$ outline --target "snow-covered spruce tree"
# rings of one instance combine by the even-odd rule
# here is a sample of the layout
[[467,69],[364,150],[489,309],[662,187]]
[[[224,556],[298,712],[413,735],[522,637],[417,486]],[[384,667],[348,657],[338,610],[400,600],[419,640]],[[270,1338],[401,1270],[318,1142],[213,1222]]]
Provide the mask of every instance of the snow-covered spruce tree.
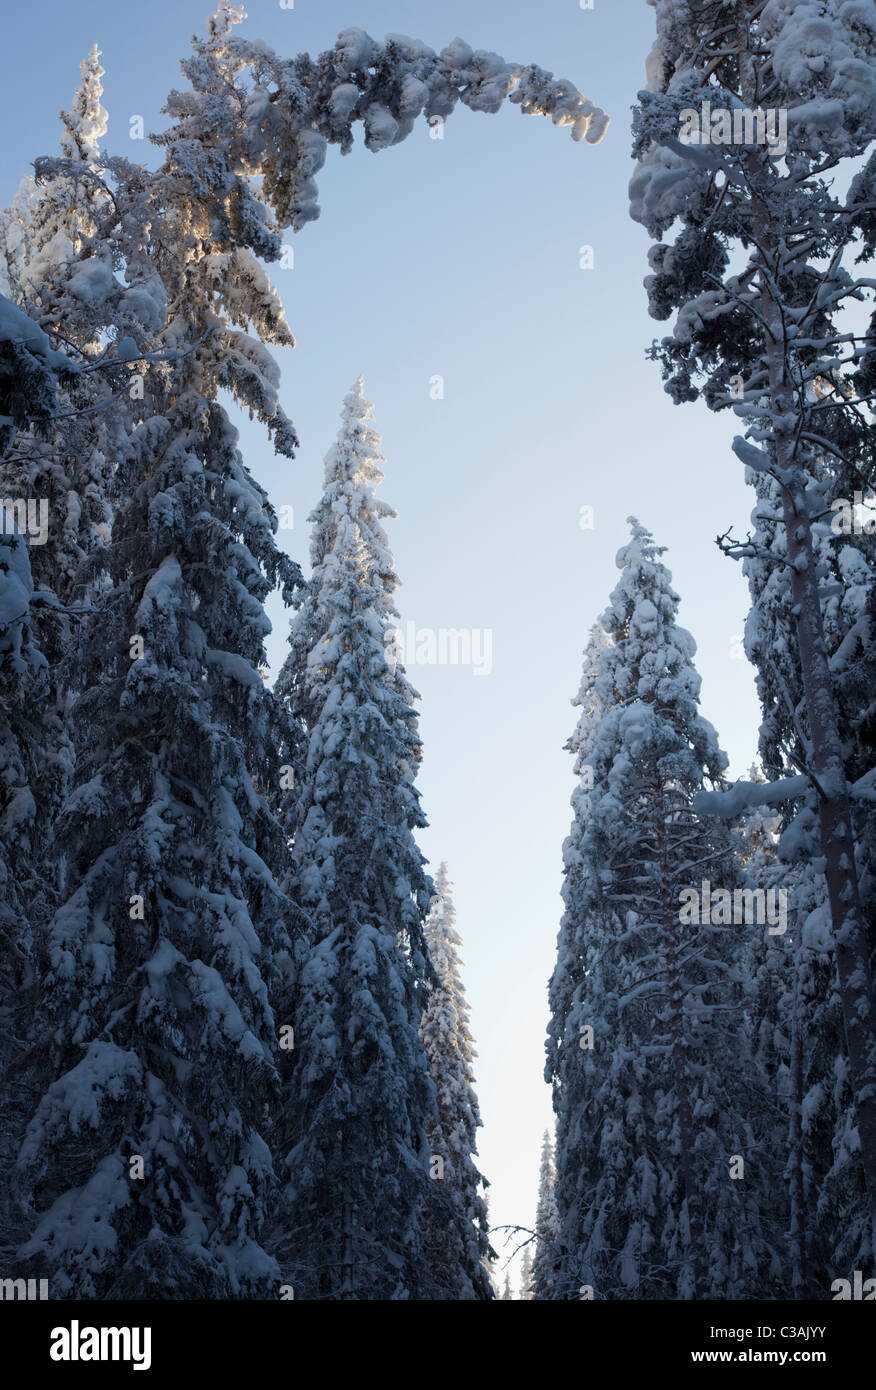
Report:
[[559,1223],[555,1188],[556,1180],[553,1145],[549,1132],[544,1132],[540,1164],[538,1193],[535,1224],[535,1248],[530,1271],[531,1298],[538,1300],[548,1300],[552,1298],[555,1251]]
[[95,1297],[253,1297],[276,1293],[275,1268],[258,1243],[273,1174],[262,1130],[274,1083],[277,1040],[267,994],[275,955],[285,945],[293,911],[275,883],[285,864],[285,841],[260,792],[276,782],[278,711],[259,674],[268,627],[261,601],[292,564],[277,553],[263,496],[248,477],[225,412],[190,388],[168,416],[147,421],[135,435],[128,476],[132,499],[115,523],[109,562],[114,601],[83,625],[82,660],[99,673],[73,708],[79,751],[77,781],[57,827],[67,854],[66,898],[52,922],[45,1008],[48,1082],[20,1154],[21,1185],[34,1231],[22,1253],[51,1275],[54,1294]]
[[393,651],[394,591],[398,583],[381,520],[394,513],[374,497],[382,459],[360,380],[345,398],[340,433],[325,462],[325,497],[313,516],[313,570],[306,597],[293,628],[290,653],[280,686],[306,714],[307,747],[297,804],[291,887],[313,924],[306,947],[299,950],[289,1018],[295,1040],[279,1129],[286,1147],[280,1158],[288,1180],[278,1219],[277,1256],[297,1298],[374,1300],[429,1298],[434,1277],[423,1250],[422,1215],[441,1166],[431,1161],[425,1127],[437,1104],[418,1027],[427,994],[428,953],[422,929],[433,891],[412,833],[425,823],[414,781],[421,754],[412,689]]
[[[703,396],[711,409],[732,408],[746,423],[750,441],[738,437],[733,448],[755,478],[772,479],[785,538],[785,564],[791,597],[789,633],[801,674],[801,783],[773,789],[774,800],[811,787],[815,813],[809,851],[824,863],[861,1157],[868,1196],[871,1255],[876,1246],[876,1004],[855,844],[860,834],[849,786],[859,769],[849,766],[824,623],[814,529],[852,482],[867,489],[873,476],[873,431],[869,421],[876,356],[873,327],[859,327],[860,304],[873,306],[873,281],[857,273],[853,261],[872,259],[876,235],[873,197],[876,160],[870,149],[876,129],[876,26],[872,6],[834,0],[814,5],[779,0],[663,0],[656,6],[658,34],[635,128],[640,163],[631,185],[632,213],[657,238],[673,230],[674,239],[651,248],[650,311],[661,319],[678,310],[673,332],[654,350],[676,402]],[[738,557],[763,553],[752,538],[724,548]],[[852,302],[856,313],[847,321],[842,312]]]
[[[748,1180],[757,1164],[757,1141],[738,1082],[751,1068],[739,1025],[741,933],[761,928],[729,926],[726,894],[737,882],[733,840],[723,826],[694,817],[690,800],[705,782],[721,784],[726,763],[713,729],[699,713],[693,638],[676,624],[678,598],[649,533],[633,520],[631,541],[617,554],[622,576],[588,645],[578,703],[582,714],[569,746],[576,756],[575,819],[565,849],[564,913],[551,989],[547,1076],[553,1083],[557,1119],[555,1188],[559,1225],[550,1298],[573,1299],[585,1284],[600,1298],[763,1296],[768,1255],[759,1228],[755,1185]],[[702,908],[703,880],[724,906]],[[732,1178],[734,1154],[745,1160],[746,1180]],[[691,889],[700,901],[700,912],[689,909]]]
[[461,977],[460,938],[455,925],[456,916],[446,864],[441,864],[435,878],[435,891],[423,931],[437,982],[431,990],[420,1024],[420,1033],[437,1096],[437,1113],[426,1118],[426,1130],[431,1156],[443,1159],[443,1177],[432,1184],[429,1205],[424,1217],[424,1252],[433,1280],[433,1297],[456,1300],[491,1299],[495,1294],[484,1263],[494,1256],[490,1246],[486,1206],[481,1189],[487,1185],[476,1165],[476,1132],[481,1123],[474,1083],[473,1064],[476,1053],[469,1027],[469,1010]]
[[[113,228],[130,287],[112,291],[113,340],[123,361],[145,356],[147,391],[127,396],[142,403],[118,468],[121,495],[104,564],[113,591],[108,603],[84,622],[77,655],[73,731],[80,754],[75,787],[57,827],[67,855],[66,899],[51,926],[43,1094],[20,1157],[21,1188],[34,1233],[22,1252],[51,1273],[57,1292],[93,1296],[256,1296],[275,1291],[274,1267],[257,1242],[273,1174],[262,1131],[276,1045],[266,986],[293,913],[274,882],[285,866],[285,841],[261,794],[276,784],[283,715],[259,676],[268,624],[261,605],[270,587],[293,584],[297,571],[275,548],[273,512],[242,464],[232,426],[214,396],[233,380],[239,398],[267,417],[290,448],[278,410],[265,407],[266,388],[275,398],[270,360],[258,344],[260,371],[235,375],[235,346],[218,310],[289,339],[260,274],[226,292],[224,281],[188,274],[186,256],[198,267],[216,247],[210,221],[196,218],[189,192],[153,183],[117,162]],[[197,342],[213,329],[225,355],[196,356]],[[63,165],[44,171],[62,178],[71,172]]]
[[[86,276],[74,270],[108,321],[113,370],[141,369],[114,416],[125,428],[112,536],[100,561],[110,592],[83,621],[70,669],[73,738],[79,753],[75,785],[56,827],[65,852],[64,900],[51,925],[39,1077],[43,1094],[19,1157],[21,1198],[32,1234],[21,1253],[51,1276],[56,1293],[83,1296],[264,1296],[276,1293],[275,1267],[258,1242],[274,1177],[265,1137],[277,1042],[267,989],[296,913],[277,885],[288,859],[285,837],[267,806],[296,735],[284,711],[263,684],[266,593],[297,582],[297,568],[275,547],[275,515],[239,457],[234,430],[215,397],[224,385],[273,429],[278,446],[290,454],[295,437],[277,402],[277,368],[262,345],[230,325],[254,324],[263,340],[291,342],[279,302],[251,251],[263,247],[259,216],[242,217],[233,234],[216,211],[218,193],[117,161],[76,161],[71,157],[37,166],[46,181],[94,186],[102,222]],[[240,214],[256,205],[239,190],[224,189]],[[101,292],[105,276],[119,264],[125,279]]]

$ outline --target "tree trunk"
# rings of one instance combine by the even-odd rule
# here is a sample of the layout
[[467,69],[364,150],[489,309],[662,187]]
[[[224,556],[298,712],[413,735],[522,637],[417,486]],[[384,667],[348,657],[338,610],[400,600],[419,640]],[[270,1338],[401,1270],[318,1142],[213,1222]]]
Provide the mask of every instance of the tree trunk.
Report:
[[[806,1247],[803,1168],[802,1100],[803,1096],[803,1033],[801,1011],[799,964],[795,958],[791,1031],[789,1106],[789,1154],[788,1165],[790,1217],[788,1234],[791,1258],[791,1286],[795,1297],[802,1297],[806,1276]],[[796,943],[798,952],[802,949],[802,944],[798,939]]]

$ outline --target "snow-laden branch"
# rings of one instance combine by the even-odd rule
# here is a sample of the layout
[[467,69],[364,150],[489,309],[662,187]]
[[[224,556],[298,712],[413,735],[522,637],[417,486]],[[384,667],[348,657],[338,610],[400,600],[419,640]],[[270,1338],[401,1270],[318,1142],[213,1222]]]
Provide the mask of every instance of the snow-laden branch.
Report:
[[741,462],[759,474],[775,473],[775,463],[768,453],[753,446],[740,436],[735,436],[732,443],[732,449]]
[[748,809],[763,805],[771,805],[802,797],[811,786],[811,779],[803,774],[765,783],[737,782],[729,792],[715,792],[701,791],[695,794],[692,803],[694,812],[699,816],[731,819]]

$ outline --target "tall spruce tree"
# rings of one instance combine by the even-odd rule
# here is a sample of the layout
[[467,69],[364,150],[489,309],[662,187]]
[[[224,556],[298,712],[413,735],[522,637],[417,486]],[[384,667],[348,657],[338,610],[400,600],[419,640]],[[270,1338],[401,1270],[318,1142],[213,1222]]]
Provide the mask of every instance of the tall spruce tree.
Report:
[[425,1121],[431,1156],[443,1158],[442,1179],[433,1184],[431,1200],[425,1218],[424,1249],[435,1285],[434,1297],[459,1300],[492,1299],[493,1290],[484,1262],[493,1256],[489,1240],[486,1204],[481,1189],[487,1185],[476,1165],[476,1132],[481,1122],[474,1086],[473,1063],[476,1054],[469,1027],[469,1011],[461,977],[460,938],[455,926],[456,916],[446,864],[441,864],[435,878],[435,892],[423,931],[437,982],[431,990],[419,1027],[437,1097],[437,1111]]
[[[722,826],[698,821],[691,811],[692,796],[707,782],[721,784],[726,763],[712,726],[700,715],[694,639],[676,624],[678,598],[650,534],[633,519],[631,540],[617,555],[621,578],[587,649],[578,703],[582,712],[569,747],[576,754],[575,820],[565,848],[564,914],[550,996],[547,1078],[553,1082],[557,1118],[556,1185],[559,1231],[550,1298],[573,1299],[584,1284],[598,1297],[744,1297],[766,1256],[757,1221],[756,1185],[731,1179],[731,1158],[756,1166],[755,1136],[736,1086],[749,1063],[739,1026],[741,929],[731,926],[726,894],[737,881],[732,838]],[[706,891],[721,892],[721,912],[701,905]],[[690,894],[696,894],[700,910],[690,911]]]
[[22,1253],[50,1275],[55,1294],[82,1297],[263,1297],[276,1289],[274,1266],[258,1243],[273,1178],[263,1122],[275,1077],[276,1040],[267,986],[294,914],[275,883],[285,864],[285,841],[259,790],[277,781],[277,709],[259,674],[268,627],[261,601],[288,567],[274,548],[270,519],[236,449],[236,436],[222,410],[191,391],[178,402],[173,417],[151,420],[138,431],[130,503],[115,524],[110,564],[115,601],[83,629],[82,654],[97,674],[72,711],[80,747],[76,783],[56,829],[68,853],[62,903],[51,926],[43,1021],[47,1026],[44,1092],[19,1155],[21,1186],[34,1232]]
[[554,1147],[549,1133],[545,1130],[541,1154],[535,1226],[535,1249],[531,1265],[531,1297],[537,1300],[547,1300],[552,1298],[555,1246],[558,1234],[558,1213],[556,1199],[556,1174],[554,1160]]
[[429,1296],[433,1276],[422,1246],[422,1214],[430,1196],[430,1151],[425,1127],[437,1104],[418,1027],[426,998],[428,952],[422,928],[433,889],[412,833],[425,824],[414,780],[421,755],[413,690],[392,651],[395,575],[381,519],[394,514],[374,497],[383,461],[360,379],[345,398],[338,440],[326,457],[324,499],[313,515],[313,572],[291,636],[291,650],[280,687],[305,717],[307,746],[297,802],[291,885],[311,923],[309,938],[298,954],[289,1018],[295,1037],[281,1123],[287,1184],[279,1217],[278,1256],[298,1299],[415,1299]]
[[[127,289],[109,274],[105,242],[67,279],[112,327],[110,359],[122,369],[141,356],[149,391],[130,394],[114,417],[127,433],[116,466],[118,493],[111,538],[100,559],[106,600],[84,618],[69,669],[71,735],[78,754],[74,787],[54,827],[64,854],[59,906],[48,934],[38,1087],[43,1093],[19,1156],[21,1200],[32,1235],[21,1249],[63,1296],[248,1297],[275,1291],[275,1268],[258,1243],[273,1179],[264,1132],[277,1048],[266,984],[295,914],[276,886],[285,869],[286,842],[263,796],[277,784],[281,748],[295,736],[260,676],[269,625],[261,605],[271,588],[295,584],[298,570],[275,547],[276,517],[236,449],[236,433],[214,397],[230,382],[290,448],[283,416],[264,397],[271,361],[260,347],[262,372],[234,376],[236,346],[218,315],[256,322],[265,336],[289,340],[281,315],[271,315],[263,277],[241,284],[186,275],[186,256],[198,266],[216,247],[216,228],[206,219],[193,228],[190,194],[116,165],[118,198],[110,198],[113,245],[124,260]],[[43,171],[62,183],[85,175],[62,160]],[[197,358],[197,343],[215,329],[217,350]]]

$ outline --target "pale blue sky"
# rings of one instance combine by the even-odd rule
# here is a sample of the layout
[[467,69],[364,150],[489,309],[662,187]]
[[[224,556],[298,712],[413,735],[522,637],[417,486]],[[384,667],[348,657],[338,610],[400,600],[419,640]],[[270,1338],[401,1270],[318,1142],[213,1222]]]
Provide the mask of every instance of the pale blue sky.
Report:
[[[297,461],[275,459],[259,427],[240,421],[246,461],[277,504],[295,507],[295,528],[280,533],[284,544],[306,566],[308,513],[318,498],[324,453],[335,436],[342,396],[361,372],[384,440],[387,498],[400,514],[388,527],[400,577],[401,618],[422,627],[492,629],[493,673],[476,678],[470,668],[414,666],[426,757],[420,784],[431,827],[421,841],[434,866],[446,858],[454,882],[473,1026],[479,1049],[478,1086],[485,1126],[480,1147],[494,1222],[532,1222],[541,1132],[551,1120],[550,1096],[542,1080],[546,995],[560,913],[561,846],[570,824],[571,758],[562,748],[573,727],[582,647],[615,582],[614,558],[635,513],[667,548],[684,622],[698,642],[704,714],[715,724],[736,776],[745,772],[756,750],[757,709],[751,668],[732,653],[748,607],[740,569],[718,553],[713,539],[731,525],[744,533],[752,503],[729,447],[733,421],[711,417],[704,406],[673,407],[644,349],[667,329],[649,319],[643,288],[648,238],[628,217],[629,119],[653,36],[653,12],[644,0],[540,1],[296,0],[294,10],[257,0],[242,30],[287,54],[329,48],[342,27],[408,33],[439,49],[455,37],[569,78],[613,116],[608,136],[594,149],[512,106],[489,118],[458,108],[439,142],[423,123],[403,145],[374,156],[360,146],[346,159],[332,149],[319,181],[322,217],[294,238],[294,269],[269,268],[283,295],[297,348],[281,352],[284,403],[302,438]],[[147,131],[165,127],[160,107],[209,8],[207,0],[159,0],[131,6],[112,0],[8,6],[4,19],[7,62],[1,94],[0,200],[7,204],[34,157],[57,149],[59,107],[69,104],[80,61],[94,41],[103,49],[109,150],[157,162],[157,151],[129,139],[129,117],[143,115]],[[284,657],[286,616],[272,603],[274,670]],[[579,269],[579,247],[593,245],[595,269]],[[444,376],[444,400],[430,399],[430,377]],[[583,506],[595,508],[595,529],[578,525]]]

